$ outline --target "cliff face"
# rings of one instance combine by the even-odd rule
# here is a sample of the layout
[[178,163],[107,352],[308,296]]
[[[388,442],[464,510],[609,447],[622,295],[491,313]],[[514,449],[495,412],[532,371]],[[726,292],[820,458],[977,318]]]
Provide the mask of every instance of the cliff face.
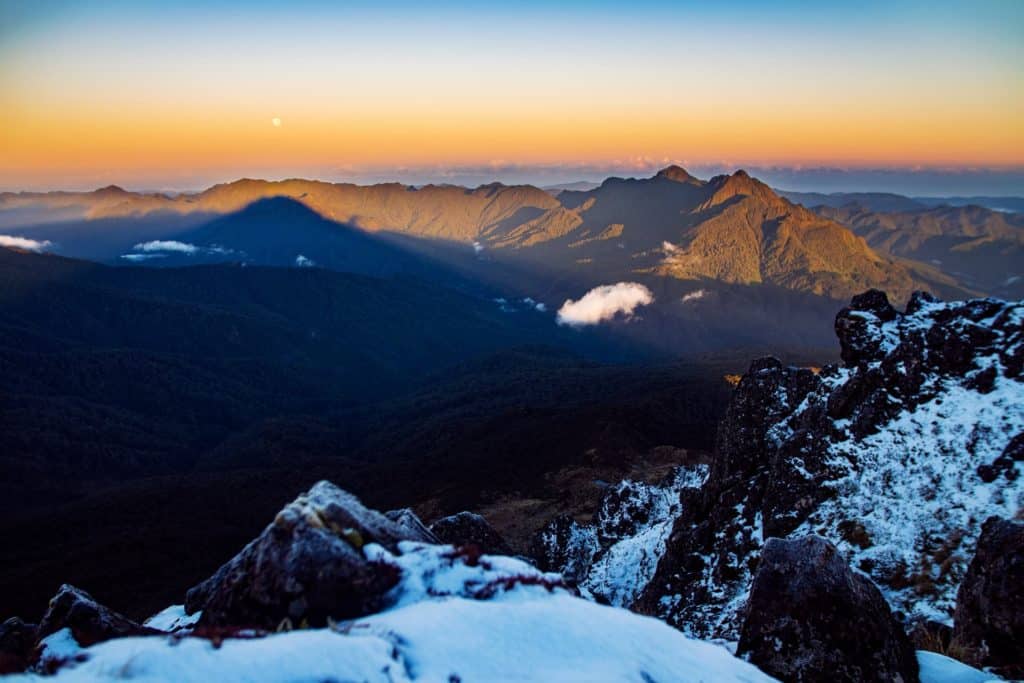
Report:
[[859,296],[835,318],[844,366],[829,366],[820,371],[785,367],[773,358],[756,361],[740,382],[719,431],[716,452],[705,487],[684,492],[681,508],[656,573],[634,606],[693,634],[734,636],[765,539],[817,533],[833,541],[854,565],[878,583],[894,608],[904,613],[949,622],[957,591],[984,521],[990,514],[1014,518],[1024,507],[1024,467],[1011,443],[1024,438],[1024,304],[982,299],[947,304],[917,293],[902,314],[895,310],[881,292],[871,291]]

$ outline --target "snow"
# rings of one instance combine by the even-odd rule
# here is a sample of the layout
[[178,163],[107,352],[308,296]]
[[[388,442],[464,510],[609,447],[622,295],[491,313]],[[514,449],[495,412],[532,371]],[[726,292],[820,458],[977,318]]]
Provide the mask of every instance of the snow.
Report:
[[[858,440],[850,437],[848,421],[835,421],[837,435],[829,449],[829,465],[843,475],[829,483],[838,495],[822,504],[794,534],[817,533],[833,540],[850,557],[851,564],[872,576],[895,609],[950,624],[957,588],[973,552],[982,522],[991,515],[1013,518],[1024,505],[1024,469],[1019,462],[1012,466],[1016,476],[999,475],[995,482],[984,482],[977,473],[979,466],[992,464],[1015,435],[1024,432],[1024,383],[1006,376],[996,349],[1012,346],[1013,336],[1009,333],[989,350],[975,352],[974,368],[966,377],[930,375],[923,386],[934,398],[902,410],[877,433]],[[893,350],[905,336],[925,334],[945,309],[961,305],[926,301],[918,312],[881,325],[886,350]],[[866,549],[843,539],[837,527],[847,519],[861,523],[871,541]],[[987,368],[997,369],[992,390],[983,394],[965,383],[972,375]],[[826,390],[849,379],[855,371],[845,368],[823,384]],[[1005,304],[1000,310],[1018,325],[1023,308],[1021,304]],[[977,323],[961,318],[956,325],[990,327],[995,316]],[[794,422],[810,402],[821,397],[822,391],[810,395],[789,422]],[[785,436],[789,425],[779,424],[775,434]]]
[[141,682],[208,683],[212,681],[233,681],[238,683],[352,680],[373,682],[408,681],[402,662],[393,657],[394,647],[388,640],[378,637],[346,637],[327,629],[288,632],[258,639],[225,639],[218,649],[210,640],[189,637],[181,638],[154,636],[116,639],[74,652],[86,657],[84,662],[65,665],[53,679],[30,674],[9,677],[12,682],[53,680],[63,683],[111,680],[127,680]]
[[[457,555],[452,547],[402,542],[397,556],[376,545],[366,546],[368,557],[397,564],[403,571],[392,608],[374,615],[321,628],[272,634],[261,637],[224,639],[218,646],[204,638],[189,635],[129,637],[80,649],[66,630],[47,639],[47,655],[64,663],[55,676],[56,683],[112,680],[202,682],[224,680],[258,683],[335,680],[407,682],[542,681],[690,681],[757,682],[773,680],[719,645],[692,640],[658,620],[580,599],[558,584],[558,575],[544,574],[512,557]],[[181,608],[170,607],[152,618],[149,625],[179,623]],[[9,678],[13,682],[44,680],[32,673]]]
[[186,614],[184,605],[173,605],[152,616],[144,622],[145,626],[167,632],[168,633],[190,628],[201,618],[202,612],[198,611],[191,615]]
[[[818,505],[790,535],[820,534],[836,544],[855,570],[866,573],[878,586],[892,607],[910,617],[950,623],[958,587],[975,550],[982,523],[992,514],[1012,519],[1024,509],[1024,463],[1004,460],[992,467],[1013,437],[1024,432],[1024,378],[1014,375],[1012,360],[1024,343],[1024,304],[987,299],[964,302],[917,301],[917,312],[884,322],[871,312],[851,311],[867,323],[866,334],[880,352],[867,367],[833,367],[817,375],[816,388],[796,402],[785,382],[776,386],[766,440],[771,449],[798,446],[785,452],[785,477],[812,479],[835,494]],[[703,566],[698,588],[705,598],[692,605],[666,584],[657,612],[689,635],[737,637],[753,575],[752,571],[764,541],[764,511],[748,507],[754,502],[742,496],[731,520],[716,530],[715,551],[702,556]],[[796,455],[807,428],[828,411],[830,398],[839,390],[858,392],[858,384],[868,373],[883,373],[884,399],[892,413],[868,436],[853,433],[857,419],[835,419],[816,447],[823,449],[826,467],[809,471],[808,462]],[[941,330],[961,339],[969,367],[961,372],[938,356],[949,351],[926,341]],[[918,371],[923,372],[921,389],[906,395],[902,379]],[[985,481],[979,473],[980,466],[990,467]],[[984,371],[992,382],[978,381]]]
[[75,640],[69,628],[64,628],[44,638],[40,643],[41,657],[48,660],[67,660],[72,659],[78,655],[81,649]]
[[[680,495],[684,489],[701,487],[709,471],[705,464],[689,467],[678,467],[664,484],[656,485],[628,480],[622,481],[606,493],[591,525],[573,523],[567,545],[572,552],[567,552],[568,562],[561,570],[565,575],[579,577],[579,590],[587,597],[600,599],[616,606],[629,607],[649,583],[664,552],[665,544],[675,521],[681,513]],[[546,543],[554,543],[556,539],[546,538]]]
[[488,597],[510,590],[525,593],[546,595],[553,592],[569,592],[560,574],[541,572],[523,560],[498,555],[460,555],[453,546],[402,541],[398,545],[400,555],[393,555],[380,545],[370,544],[363,549],[367,559],[390,563],[398,566],[402,573],[400,581],[390,594],[393,606],[409,605],[429,598],[446,597]]
[[[984,395],[955,384],[948,387],[935,399],[902,413],[881,432],[858,441],[851,440],[833,444],[831,451],[836,467],[845,466],[849,473],[832,484],[841,495],[822,504],[796,535],[822,529],[848,554],[854,567],[871,567],[877,577],[896,571],[925,572],[944,589],[936,595],[917,595],[913,586],[897,589],[881,586],[895,607],[948,623],[955,603],[955,591],[973,551],[982,522],[991,514],[1011,518],[1024,506],[1024,476],[1011,481],[1000,478],[997,486],[983,482],[975,471],[999,456],[1011,438],[1024,430],[1024,388],[1018,382],[999,378],[995,390]],[[837,526],[849,518],[863,524],[873,544],[866,550],[841,539]],[[955,561],[945,575],[940,567],[928,567],[921,559],[935,554],[945,543]]]
[[997,682],[1001,680],[997,677],[966,665],[958,661],[934,652],[924,651],[917,651],[917,658],[920,669],[920,683],[980,683]]

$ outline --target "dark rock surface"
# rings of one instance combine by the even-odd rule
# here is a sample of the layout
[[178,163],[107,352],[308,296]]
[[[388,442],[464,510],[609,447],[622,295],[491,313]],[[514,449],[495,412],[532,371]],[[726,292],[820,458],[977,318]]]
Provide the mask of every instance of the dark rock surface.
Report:
[[421,534],[363,506],[358,498],[323,480],[285,507],[262,533],[211,577],[188,592],[185,607],[189,614],[202,610],[201,626],[252,626],[275,629],[286,618],[296,626],[305,623],[322,626],[328,618],[349,618],[373,612],[382,607],[387,591],[398,582],[399,570],[390,564],[367,561],[362,549],[365,544],[375,543],[395,552],[399,541],[422,541]]
[[993,517],[985,521],[975,556],[959,589],[954,624],[954,639],[967,650],[970,663],[979,666],[992,667],[1002,675],[1014,678],[1024,677],[1024,522],[1007,520]]
[[147,628],[100,604],[86,592],[65,583],[51,600],[47,611],[40,623],[37,636],[39,640],[65,628],[69,628],[75,640],[82,646],[89,646],[99,642],[119,637],[159,633],[156,629]]
[[753,582],[737,653],[746,657],[765,672],[784,681],[880,681],[910,683],[918,680],[918,668],[914,649],[877,587],[863,576],[853,573],[835,547],[818,536],[806,536],[795,540],[769,539],[764,547],[760,565]]
[[459,546],[470,545],[476,545],[484,554],[511,555],[515,554],[507,543],[481,515],[465,511],[438,520],[430,525],[430,531],[443,543]]
[[417,540],[427,543],[438,544],[439,540],[412,510],[408,508],[401,508],[403,509],[391,510],[384,513],[385,517],[406,529],[414,535]]
[[17,617],[13,617],[0,624],[0,675],[24,671],[30,662],[35,645],[37,641],[38,625],[27,623]]

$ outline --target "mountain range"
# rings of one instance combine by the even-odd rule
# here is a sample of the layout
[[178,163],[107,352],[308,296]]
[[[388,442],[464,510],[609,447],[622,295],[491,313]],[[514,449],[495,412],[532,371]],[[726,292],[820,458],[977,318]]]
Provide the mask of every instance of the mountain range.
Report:
[[178,266],[205,263],[319,267],[374,276],[411,275],[494,299],[531,299],[553,312],[596,288],[629,281],[645,286],[652,296],[636,314],[606,321],[604,325],[632,343],[672,356],[695,355],[723,349],[829,349],[834,303],[869,288],[880,288],[901,303],[916,289],[949,298],[1015,291],[1022,268],[1019,218],[979,207],[932,208],[897,195],[858,210],[797,204],[742,171],[701,181],[676,165],[644,179],[609,178],[595,188],[544,190],[531,186],[484,185],[473,189],[449,185],[408,186],[395,183],[364,186],[303,180],[265,181],[244,179],[191,194],[132,193],[115,186],[87,193],[9,193],[0,195],[0,230],[38,242],[54,253],[121,265]]
[[[225,225],[209,225],[189,237],[202,246],[215,244],[244,254],[258,263],[282,257],[286,246],[301,248],[303,240],[319,246],[317,235],[285,237],[294,216],[280,215],[281,204],[257,205],[268,197],[288,197],[304,205],[327,221],[372,233],[395,234],[438,243],[471,247],[500,259],[540,266],[556,264],[572,278],[591,284],[647,273],[690,281],[707,280],[732,284],[769,284],[841,300],[867,287],[885,288],[897,301],[905,300],[914,288],[930,288],[946,294],[958,291],[956,279],[919,271],[877,252],[838,221],[795,205],[743,171],[702,181],[678,167],[668,167],[649,179],[631,180],[612,178],[591,190],[563,190],[556,195],[532,186],[487,185],[472,189],[453,186],[412,187],[395,184],[364,186],[297,180],[275,182],[243,180],[214,187],[194,195],[135,194],[113,186],[91,193],[24,194],[0,196],[0,212],[31,209],[65,212],[76,206],[86,219],[135,219],[167,214],[181,216],[236,214],[233,223],[247,223],[257,235],[224,234]],[[316,261],[316,253],[302,255]]]

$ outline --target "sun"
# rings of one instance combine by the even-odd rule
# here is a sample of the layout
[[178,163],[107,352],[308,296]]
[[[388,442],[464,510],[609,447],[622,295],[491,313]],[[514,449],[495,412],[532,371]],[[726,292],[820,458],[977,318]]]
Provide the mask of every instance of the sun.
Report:
[[274,127],[281,127],[282,123],[281,119],[279,117],[275,117],[271,119],[271,122]]

